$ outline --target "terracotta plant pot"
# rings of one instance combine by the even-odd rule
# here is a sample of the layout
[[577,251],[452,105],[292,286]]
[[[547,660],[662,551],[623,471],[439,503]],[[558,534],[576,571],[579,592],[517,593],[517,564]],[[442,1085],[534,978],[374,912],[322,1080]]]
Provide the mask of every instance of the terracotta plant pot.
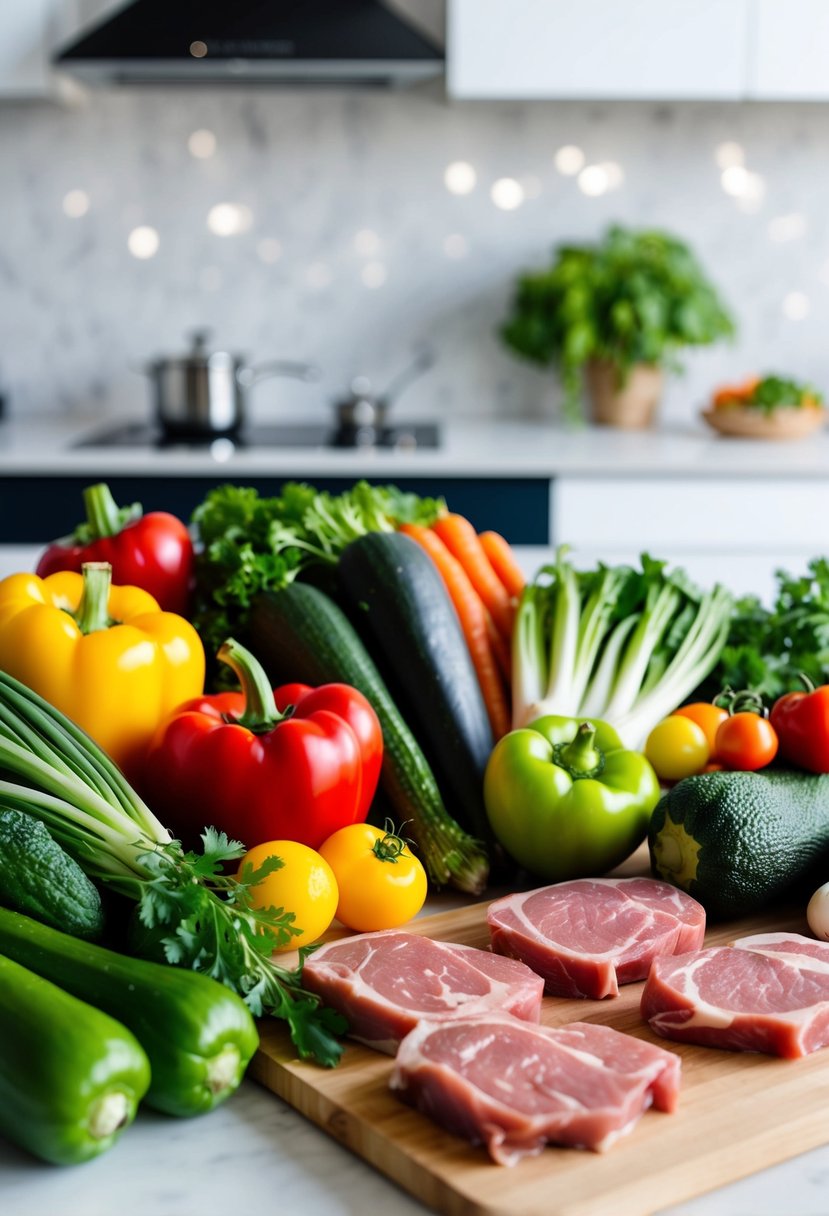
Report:
[[652,426],[663,389],[664,375],[660,367],[653,364],[637,364],[631,368],[620,387],[617,368],[609,362],[593,360],[585,366],[585,378],[592,405],[592,420],[597,424],[629,429],[644,429]]

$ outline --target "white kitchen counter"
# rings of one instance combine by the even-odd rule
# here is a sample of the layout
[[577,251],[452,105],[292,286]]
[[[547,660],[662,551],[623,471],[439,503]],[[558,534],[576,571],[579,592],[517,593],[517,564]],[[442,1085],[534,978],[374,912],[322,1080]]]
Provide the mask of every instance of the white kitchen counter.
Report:
[[569,430],[541,423],[471,422],[444,424],[441,448],[415,451],[339,450],[328,448],[267,448],[233,449],[223,440],[211,449],[81,448],[71,446],[82,436],[101,429],[101,422],[45,418],[0,422],[0,474],[60,474],[96,477],[120,475],[173,476],[226,476],[228,480],[273,475],[307,478],[341,476],[433,476],[462,477],[649,476],[684,475],[709,478],[788,477],[825,478],[829,470],[829,431],[801,441],[773,442],[728,439],[713,434],[702,423],[665,427],[647,432],[626,432],[604,428]]

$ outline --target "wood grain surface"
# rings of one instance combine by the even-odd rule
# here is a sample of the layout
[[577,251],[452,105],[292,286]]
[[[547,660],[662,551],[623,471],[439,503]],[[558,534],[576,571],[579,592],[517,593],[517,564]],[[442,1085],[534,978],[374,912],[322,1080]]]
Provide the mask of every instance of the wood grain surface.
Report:
[[[486,1151],[452,1135],[402,1103],[387,1088],[393,1060],[361,1046],[348,1045],[340,1065],[331,1071],[297,1061],[287,1033],[278,1022],[261,1023],[261,1046],[251,1066],[251,1074],[313,1122],[431,1208],[455,1216],[644,1216],[829,1142],[829,1049],[797,1061],[671,1043],[652,1034],[638,1016],[642,982],[622,988],[620,997],[603,1001],[545,998],[541,1021],[552,1026],[578,1020],[600,1022],[675,1051],[682,1059],[682,1083],[679,1110],[672,1115],[648,1110],[631,1133],[602,1154],[553,1147],[510,1168],[492,1164]],[[485,902],[415,920],[407,929],[439,939],[486,947]],[[804,916],[779,912],[709,929],[706,945],[722,943],[752,932],[791,929],[807,933]]]

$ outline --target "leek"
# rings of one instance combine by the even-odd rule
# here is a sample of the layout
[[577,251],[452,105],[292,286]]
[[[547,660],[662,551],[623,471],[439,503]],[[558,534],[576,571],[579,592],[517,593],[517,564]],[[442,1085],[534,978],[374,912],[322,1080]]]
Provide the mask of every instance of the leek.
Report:
[[704,594],[681,569],[668,571],[665,563],[642,554],[641,567],[600,565],[593,571],[578,571],[568,559],[566,546],[558,549],[555,562],[543,567],[521,595],[513,638],[513,727],[520,727],[545,713],[604,720],[615,726],[627,747],[641,749],[652,727],[689,697],[714,668],[725,645],[733,606],[730,594],[719,585]]

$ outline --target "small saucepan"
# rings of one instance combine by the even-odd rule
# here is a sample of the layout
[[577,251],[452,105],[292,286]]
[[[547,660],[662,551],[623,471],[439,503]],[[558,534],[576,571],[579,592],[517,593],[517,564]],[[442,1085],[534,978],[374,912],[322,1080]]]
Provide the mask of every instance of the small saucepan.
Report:
[[276,360],[250,365],[241,357],[225,351],[209,351],[207,332],[199,331],[194,334],[191,350],[183,356],[158,358],[144,369],[153,384],[156,421],[166,434],[186,438],[205,438],[234,434],[242,430],[245,421],[247,389],[265,378],[286,376],[308,381],[317,379],[319,374],[315,365],[299,361]]

